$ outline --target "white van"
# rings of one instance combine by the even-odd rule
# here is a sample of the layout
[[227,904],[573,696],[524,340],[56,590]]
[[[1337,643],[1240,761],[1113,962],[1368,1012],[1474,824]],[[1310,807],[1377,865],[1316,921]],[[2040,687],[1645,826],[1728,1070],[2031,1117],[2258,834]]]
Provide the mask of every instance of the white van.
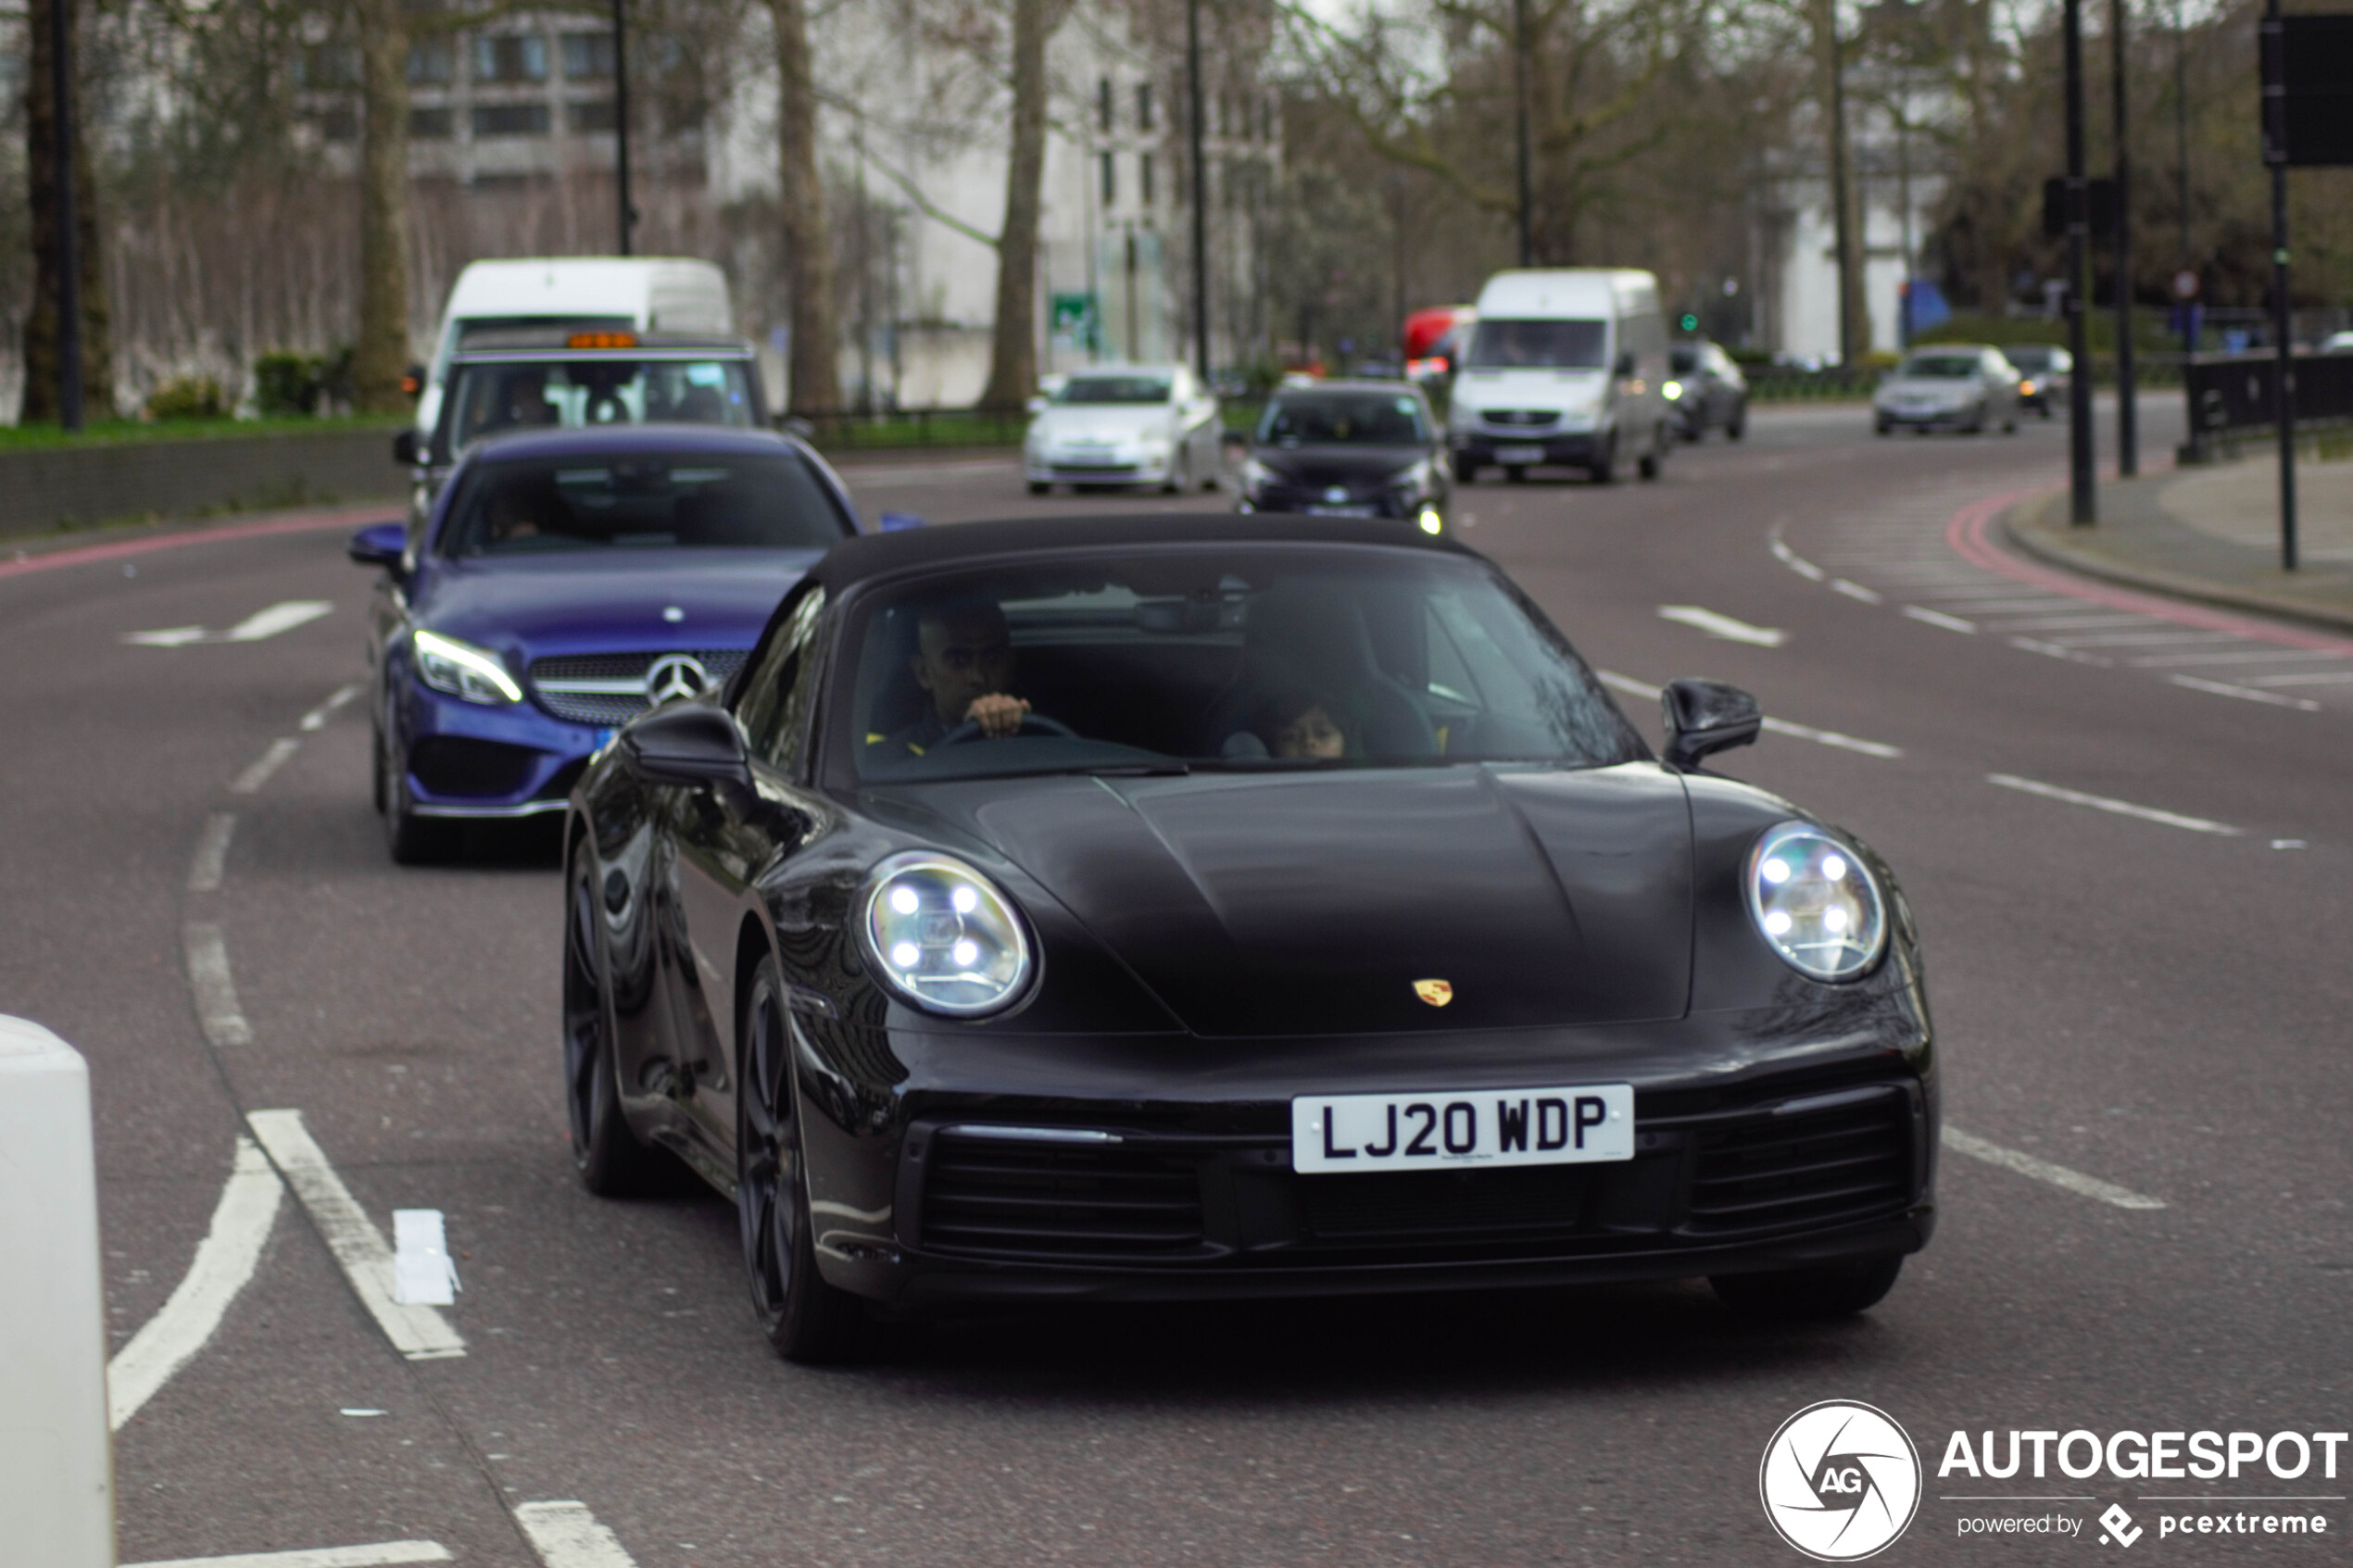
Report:
[[1575,269],[1504,271],[1489,280],[1477,301],[1477,327],[1453,379],[1447,427],[1456,479],[1470,484],[1484,465],[1499,466],[1516,482],[1539,464],[1580,467],[1597,483],[1609,483],[1629,458],[1646,480],[1656,477],[1671,441],[1671,409],[1662,389],[1668,377],[1668,346],[1655,275],[1645,270]]
[[653,332],[728,336],[735,332],[730,294],[723,272],[711,262],[689,258],[588,257],[480,260],[464,268],[449,294],[431,363],[426,369],[415,419],[419,445],[426,445],[438,423],[446,375],[451,358],[471,335],[507,329],[563,326],[585,331]]

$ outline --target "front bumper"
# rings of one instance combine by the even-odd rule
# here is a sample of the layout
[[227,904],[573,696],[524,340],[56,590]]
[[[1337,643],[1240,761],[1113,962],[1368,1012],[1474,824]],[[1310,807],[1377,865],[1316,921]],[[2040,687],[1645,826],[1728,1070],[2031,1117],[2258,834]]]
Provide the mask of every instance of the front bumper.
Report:
[[[1939,1097],[1917,994],[1889,986],[1859,1027],[1851,1011],[1810,1035],[1777,1034],[1787,1016],[1718,1015],[1618,1029],[1398,1042],[1013,1039],[871,1031],[797,1014],[805,1062],[819,1064],[832,1093],[803,1100],[820,1269],[836,1285],[912,1314],[983,1300],[1145,1300],[1370,1293],[1694,1276],[1775,1269],[1920,1249],[1932,1235]],[[1635,1158],[1606,1163],[1305,1177],[1290,1170],[1290,1096],[1423,1087],[1470,1093],[1571,1082],[1632,1082],[1636,1092]]]
[[1064,483],[1077,485],[1126,485],[1166,483],[1174,471],[1174,454],[1155,459],[1139,456],[1101,458],[1063,457],[1042,458],[1030,455],[1025,455],[1025,478],[1031,483]]
[[1604,429],[1584,432],[1535,431],[1525,434],[1505,434],[1484,431],[1460,432],[1451,437],[1457,472],[1466,466],[1497,466],[1504,461],[1500,453],[1514,449],[1541,452],[1541,463],[1585,468],[1598,461],[1609,450],[1610,432]]
[[610,736],[612,731],[558,721],[527,700],[498,707],[466,702],[420,684],[404,670],[396,672],[401,688],[393,717],[398,756],[404,760],[410,809],[424,817],[501,820],[560,812],[588,758]]
[[1894,427],[1933,429],[1962,429],[1987,416],[1977,404],[1965,404],[1957,406],[1942,406],[1932,408],[1901,408],[1874,405],[1875,418],[1880,424]]
[[1427,509],[1443,510],[1442,498],[1434,492],[1383,491],[1353,493],[1340,501],[1330,500],[1326,490],[1281,485],[1264,485],[1237,503],[1237,511],[1305,515],[1322,515],[1416,520]]

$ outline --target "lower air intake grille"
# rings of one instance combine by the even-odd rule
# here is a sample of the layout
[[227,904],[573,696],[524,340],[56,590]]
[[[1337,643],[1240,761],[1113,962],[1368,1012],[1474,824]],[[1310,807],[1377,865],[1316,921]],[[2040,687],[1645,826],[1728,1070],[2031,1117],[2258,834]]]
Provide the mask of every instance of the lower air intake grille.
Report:
[[522,787],[540,755],[530,748],[462,736],[434,735],[420,738],[410,749],[407,765],[418,783],[432,795],[460,797],[490,797],[510,795]]
[[1199,1165],[1193,1159],[1156,1155],[1114,1145],[1062,1145],[975,1138],[944,1131],[937,1135],[923,1203],[922,1232],[926,1247],[965,1253],[1107,1258],[1177,1256],[1201,1252],[1204,1247]]
[[1572,1236],[1585,1227],[1593,1180],[1589,1167],[1557,1166],[1461,1172],[1435,1172],[1303,1177],[1300,1182],[1310,1229],[1317,1240],[1328,1243],[1461,1243],[1509,1238]]
[[1912,1193],[1909,1102],[1893,1088],[1842,1104],[1782,1114],[1768,1114],[1695,1132],[1696,1159],[1686,1234],[1719,1236],[1866,1218],[1904,1209]]

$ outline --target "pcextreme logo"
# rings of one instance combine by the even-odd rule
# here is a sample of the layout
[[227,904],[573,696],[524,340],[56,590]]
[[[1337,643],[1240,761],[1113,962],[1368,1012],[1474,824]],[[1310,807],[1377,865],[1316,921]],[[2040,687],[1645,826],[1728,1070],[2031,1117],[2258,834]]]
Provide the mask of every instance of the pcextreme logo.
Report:
[[1901,1537],[1917,1512],[1922,1491],[1922,1467],[1907,1433],[1885,1412],[1858,1401],[1827,1400],[1805,1408],[1785,1421],[1768,1443],[1759,1471],[1760,1496],[1768,1520],[1789,1545],[1817,1562],[1847,1562],[1872,1557]]

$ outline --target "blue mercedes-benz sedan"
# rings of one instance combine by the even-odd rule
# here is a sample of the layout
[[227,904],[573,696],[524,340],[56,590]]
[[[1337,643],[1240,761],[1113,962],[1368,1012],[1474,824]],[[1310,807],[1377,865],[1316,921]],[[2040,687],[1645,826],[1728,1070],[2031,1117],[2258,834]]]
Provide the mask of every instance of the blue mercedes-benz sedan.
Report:
[[855,508],[837,475],[803,442],[764,431],[656,424],[506,432],[468,449],[418,530],[394,521],[360,530],[349,543],[351,559],[384,569],[370,613],[374,795],[394,859],[407,864],[448,854],[458,822],[560,813],[586,760],[622,723],[653,705],[720,687],[740,664],[787,589],[835,543],[858,532]]

